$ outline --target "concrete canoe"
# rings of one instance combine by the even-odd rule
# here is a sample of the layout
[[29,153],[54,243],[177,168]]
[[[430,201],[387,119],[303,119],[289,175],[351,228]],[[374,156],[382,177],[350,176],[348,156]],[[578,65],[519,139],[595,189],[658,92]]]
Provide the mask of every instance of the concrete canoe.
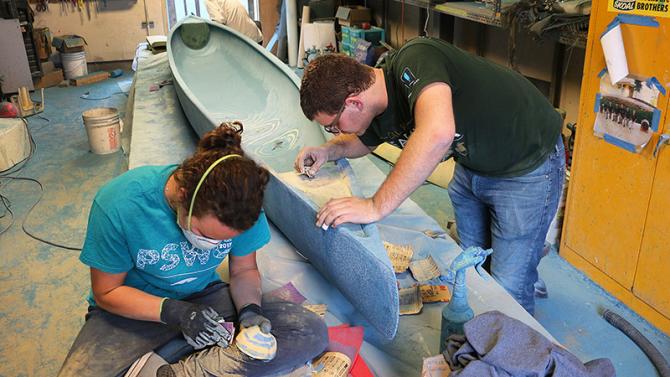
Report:
[[[183,110],[197,134],[201,136],[224,121],[240,121],[244,124],[243,147],[246,153],[271,171],[272,177],[265,194],[264,207],[267,215],[303,256],[346,297],[382,339],[391,340],[398,330],[399,310],[396,278],[384,248],[376,225],[346,225],[324,231],[314,225],[318,206],[307,193],[284,178],[293,171],[294,158],[302,147],[322,144],[328,139],[319,126],[305,118],[299,106],[299,78],[285,64],[251,40],[230,28],[196,17],[187,17],[176,25],[169,34],[167,49],[174,85]],[[357,194],[355,179],[347,162],[342,160],[319,174],[320,179],[336,180],[347,178],[351,193]],[[341,196],[349,196],[344,191]]]

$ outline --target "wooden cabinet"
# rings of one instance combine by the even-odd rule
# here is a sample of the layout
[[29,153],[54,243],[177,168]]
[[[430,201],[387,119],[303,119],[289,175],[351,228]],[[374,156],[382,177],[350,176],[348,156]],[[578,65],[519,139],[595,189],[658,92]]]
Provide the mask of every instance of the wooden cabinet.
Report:
[[[667,318],[670,318],[670,243],[669,239],[670,235],[670,147],[665,150],[659,151],[649,207],[633,287],[634,294]],[[666,133],[670,131],[666,121]]]
[[[607,11],[607,1],[594,1],[592,10],[580,101],[580,110],[574,156],[560,254],[603,287],[663,331],[670,334],[670,218],[670,147],[660,148],[657,157],[653,152],[661,134],[670,132],[670,122],[667,92],[658,97],[657,108],[661,111],[659,127],[641,153],[632,153],[608,143],[594,135],[593,128],[596,116],[596,96],[600,90],[599,72],[606,66],[599,37],[618,14]],[[630,72],[643,76],[656,77],[666,92],[670,87],[670,18],[654,18],[658,27],[623,24],[622,31]]]

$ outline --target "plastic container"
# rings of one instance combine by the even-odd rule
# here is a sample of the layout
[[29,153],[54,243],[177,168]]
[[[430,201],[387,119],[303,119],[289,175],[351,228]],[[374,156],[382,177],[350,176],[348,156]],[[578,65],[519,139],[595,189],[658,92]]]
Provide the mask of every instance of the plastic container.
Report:
[[341,38],[343,43],[350,44],[350,30],[351,28],[347,26],[341,26],[341,32],[342,38]]
[[342,42],[340,48],[340,52],[345,54],[348,56],[353,56],[353,50],[352,46],[348,43]]
[[[353,28],[349,28],[348,32],[348,42],[351,46],[355,46],[358,40],[362,39],[371,42],[373,46],[377,46],[381,42],[385,40],[385,31],[383,28],[375,27],[374,26],[369,29]],[[343,31],[343,41],[345,32],[344,31],[345,27],[342,27]]]
[[94,108],[83,112],[82,117],[87,133],[91,152],[98,154],[106,154],[113,153],[119,150],[121,146],[121,135],[123,124],[119,116],[117,108]]
[[68,80],[87,75],[88,73],[86,58],[85,52],[81,52],[67,53],[61,53],[61,59],[66,80]]

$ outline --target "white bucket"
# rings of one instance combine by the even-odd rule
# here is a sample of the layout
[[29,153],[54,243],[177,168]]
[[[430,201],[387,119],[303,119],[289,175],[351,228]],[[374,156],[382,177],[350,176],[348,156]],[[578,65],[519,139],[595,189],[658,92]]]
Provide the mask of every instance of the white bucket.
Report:
[[121,146],[121,133],[123,130],[123,123],[119,118],[118,110],[115,108],[94,108],[83,112],[82,117],[87,133],[91,151],[96,154],[107,154],[115,152],[119,150]]
[[88,74],[85,52],[79,52],[75,53],[61,53],[61,59],[66,80],[73,79],[79,77],[84,76]]

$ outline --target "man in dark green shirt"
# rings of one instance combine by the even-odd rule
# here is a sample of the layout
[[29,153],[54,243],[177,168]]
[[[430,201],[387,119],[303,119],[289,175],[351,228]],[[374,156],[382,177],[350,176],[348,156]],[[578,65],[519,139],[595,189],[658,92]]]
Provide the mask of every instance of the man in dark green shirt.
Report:
[[397,164],[372,198],[343,198],[330,200],[317,214],[317,226],[336,226],[344,222],[367,223],[378,221],[391,213],[430,175],[440,161],[453,156],[458,164],[448,190],[454,207],[462,247],[477,246],[493,248],[491,273],[531,314],[534,309],[533,284],[537,279],[537,269],[548,227],[555,213],[563,181],[564,156],[560,137],[561,117],[539,91],[527,80],[516,72],[465,52],[443,41],[417,37],[389,56],[379,68],[369,68],[343,55],[329,55],[318,58],[306,68],[301,87],[301,107],[306,116],[337,136],[321,146],[303,148],[296,159],[296,170],[315,174],[323,163],[345,157],[354,158],[366,155],[385,141],[403,149]]

